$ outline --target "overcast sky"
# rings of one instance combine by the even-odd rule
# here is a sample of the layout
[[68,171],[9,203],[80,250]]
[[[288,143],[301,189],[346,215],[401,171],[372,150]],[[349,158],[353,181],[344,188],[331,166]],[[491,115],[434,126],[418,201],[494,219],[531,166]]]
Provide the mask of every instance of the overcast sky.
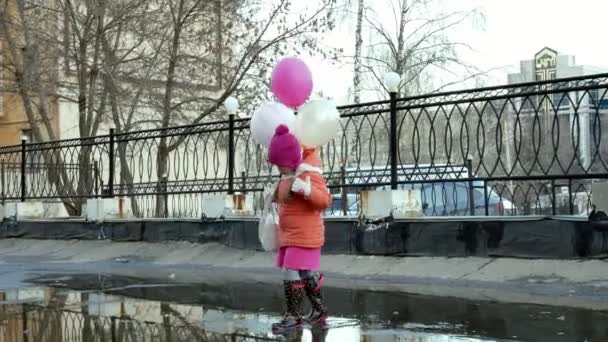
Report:
[[[468,58],[487,68],[515,65],[522,59],[531,59],[538,50],[547,45],[563,54],[576,54],[577,64],[585,64],[608,68],[608,45],[605,38],[608,16],[608,1],[602,0],[459,0],[450,2],[452,6],[462,3],[470,2],[482,8],[486,16],[485,31],[464,30],[458,31],[459,39],[468,41],[476,50]],[[502,82],[506,81],[503,74]]]
[[[520,60],[533,58],[534,54],[547,45],[562,54],[574,54],[578,64],[590,65],[608,68],[608,43],[605,38],[608,25],[608,0],[446,0],[449,11],[464,10],[475,7],[481,8],[485,15],[485,23],[483,29],[473,24],[464,25],[451,33],[454,40],[466,42],[475,50],[462,55],[466,60],[485,70],[501,68],[492,72],[488,81],[489,85],[505,84],[507,73],[517,71]],[[327,95],[334,97],[342,104],[345,100],[348,86],[352,83],[350,74],[353,66],[336,67],[320,61],[310,60],[311,66],[315,75],[316,89],[321,90]],[[329,37],[329,44],[345,44],[350,47],[354,42],[353,33],[346,27],[333,37]],[[367,0],[370,6],[381,8],[387,0]],[[465,88],[471,85],[460,85]]]

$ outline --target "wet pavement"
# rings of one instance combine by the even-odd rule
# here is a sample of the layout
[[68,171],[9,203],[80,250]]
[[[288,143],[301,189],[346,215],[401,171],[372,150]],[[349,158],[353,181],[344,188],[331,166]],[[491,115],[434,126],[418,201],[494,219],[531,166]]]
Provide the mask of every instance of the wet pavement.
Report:
[[165,342],[188,341],[341,341],[387,342],[407,341],[608,341],[608,313],[596,311],[558,307],[468,301],[460,299],[411,295],[400,293],[325,288],[325,296],[332,313],[329,330],[304,329],[301,334],[288,337],[274,336],[270,331],[271,323],[278,319],[282,310],[282,291],[280,286],[270,286],[259,283],[201,284],[170,284],[141,278],[95,274],[57,274],[41,273],[28,278],[21,287],[0,292],[0,341],[11,342],[47,341],[51,342],[76,341],[89,342],[98,341],[119,342],[152,341]]

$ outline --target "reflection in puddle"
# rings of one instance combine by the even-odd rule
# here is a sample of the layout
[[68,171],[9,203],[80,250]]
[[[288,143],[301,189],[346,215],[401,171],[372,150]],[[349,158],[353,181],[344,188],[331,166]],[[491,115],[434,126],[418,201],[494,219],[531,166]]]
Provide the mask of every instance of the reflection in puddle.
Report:
[[435,334],[426,331],[435,328],[421,325],[412,325],[403,329],[367,329],[361,326],[357,320],[346,318],[331,318],[329,330],[306,329],[292,337],[273,336],[270,332],[271,323],[278,319],[277,315],[207,307],[203,305],[193,305],[166,303],[150,300],[131,298],[98,292],[80,291],[40,287],[33,287],[0,292],[0,340],[6,342],[30,342],[34,341],[63,342],[91,342],[95,341],[126,342],[152,341],[157,342],[198,341],[304,341],[312,342],[349,341],[381,342],[410,341],[431,342],[446,341],[482,341],[477,339]]
[[[141,341],[160,342],[193,341],[261,341],[287,340],[270,333],[272,322],[278,320],[283,308],[283,295],[281,286],[247,282],[180,284],[167,284],[164,280],[144,279],[95,274],[61,275],[44,274],[28,280],[32,287],[0,292],[0,342],[132,342]],[[325,291],[326,300],[332,312],[331,329],[324,331],[305,330],[287,341],[309,341],[417,342],[542,341],[560,342],[579,341],[608,341],[608,313],[571,308],[470,301],[452,298],[413,295],[395,292],[382,292],[340,289],[328,287]]]

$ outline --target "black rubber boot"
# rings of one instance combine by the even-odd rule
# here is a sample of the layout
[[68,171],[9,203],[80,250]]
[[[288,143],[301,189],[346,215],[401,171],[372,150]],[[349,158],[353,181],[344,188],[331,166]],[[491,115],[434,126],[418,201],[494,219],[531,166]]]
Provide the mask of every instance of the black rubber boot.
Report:
[[284,281],[284,287],[286,302],[286,312],[282,320],[272,325],[272,329],[274,333],[281,333],[283,332],[302,328],[303,322],[303,302],[305,282],[301,280],[296,281]]
[[312,325],[325,325],[328,315],[328,310],[326,306],[323,302],[323,297],[321,292],[321,288],[323,283],[323,273],[318,275],[314,275],[305,279],[304,278],[305,288],[305,293],[311,304],[312,310],[310,314],[306,319],[307,322]]

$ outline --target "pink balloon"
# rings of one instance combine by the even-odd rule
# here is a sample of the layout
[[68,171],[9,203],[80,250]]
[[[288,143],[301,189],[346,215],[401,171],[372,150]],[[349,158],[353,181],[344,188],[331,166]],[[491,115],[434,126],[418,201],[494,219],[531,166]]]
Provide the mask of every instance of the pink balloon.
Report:
[[313,85],[311,72],[307,65],[300,59],[292,57],[288,57],[281,60],[275,67],[272,74],[271,85],[272,91],[277,98],[285,105],[292,108],[296,108],[305,103],[312,93]]

